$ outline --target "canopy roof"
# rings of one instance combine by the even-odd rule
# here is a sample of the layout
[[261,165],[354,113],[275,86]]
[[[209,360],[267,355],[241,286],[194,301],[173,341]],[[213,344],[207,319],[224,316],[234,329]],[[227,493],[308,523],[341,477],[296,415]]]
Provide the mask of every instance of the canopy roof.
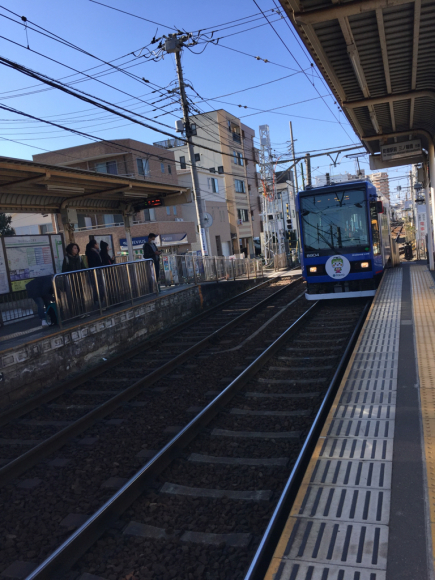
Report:
[[30,161],[4,157],[0,157],[0,212],[45,213],[56,213],[65,208],[73,208],[82,212],[89,211],[100,213],[111,213],[116,210],[122,211],[137,206],[149,199],[161,199],[164,205],[174,205],[191,201],[189,188],[134,179],[59,166],[41,164]]
[[[340,2],[328,0],[280,0],[281,4],[322,73],[325,79],[354,129],[370,152],[378,153],[381,145],[421,138],[423,147],[427,149],[435,134],[435,62],[433,56],[435,49],[435,2],[427,0],[353,0]],[[407,163],[417,162],[411,159]]]

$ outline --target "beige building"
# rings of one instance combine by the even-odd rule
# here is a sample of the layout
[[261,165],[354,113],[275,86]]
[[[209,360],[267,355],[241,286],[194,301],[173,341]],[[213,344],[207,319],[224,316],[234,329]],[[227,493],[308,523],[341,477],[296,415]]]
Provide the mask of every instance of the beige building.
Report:
[[[226,208],[226,219],[229,225],[230,239],[226,240],[226,228],[210,230],[209,234],[212,253],[219,253],[216,237],[220,235],[222,246],[222,254],[226,255],[225,243],[229,241],[231,254],[244,252],[249,256],[254,256],[253,236],[259,235],[260,229],[258,194],[258,183],[256,171],[256,152],[253,140],[256,131],[241,123],[238,118],[223,109],[190,117],[195,132],[193,137],[195,158],[199,173],[201,194],[204,198],[205,211],[211,213],[208,208],[214,208],[216,216]],[[169,139],[154,144],[160,147],[173,150],[177,164],[177,171],[180,177],[180,184],[189,185],[190,183],[187,147],[177,140]],[[211,179],[217,179],[219,184],[218,192],[212,190]],[[210,194],[214,194],[211,200]]]
[[[174,153],[131,139],[114,140],[118,147],[102,142],[94,143],[32,156],[35,162],[66,166],[109,174],[132,177],[156,183],[179,185]],[[141,250],[146,236],[151,232],[159,236],[158,240],[164,251],[180,254],[192,250],[192,243],[196,243],[196,225],[184,212],[190,213],[185,208],[193,204],[181,205],[144,209],[135,214],[131,228],[133,247],[135,253]],[[125,242],[126,236],[122,215],[114,214],[89,214],[78,214],[78,227],[75,233],[75,239],[83,251],[91,236],[99,238],[110,236],[114,254],[118,255],[126,250]]]
[[368,175],[368,179],[374,184],[383,201],[390,202],[390,197],[389,178],[387,172],[379,172]]

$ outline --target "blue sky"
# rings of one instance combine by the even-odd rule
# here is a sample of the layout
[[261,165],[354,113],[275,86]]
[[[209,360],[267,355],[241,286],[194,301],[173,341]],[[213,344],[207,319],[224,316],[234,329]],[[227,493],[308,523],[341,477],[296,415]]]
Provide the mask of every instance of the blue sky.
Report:
[[[292,121],[297,153],[352,145],[358,141],[346,119],[306,53],[285,22],[275,11],[274,0],[259,0],[259,6],[265,11],[286,44],[286,48],[259,12],[253,0],[221,0],[217,2],[193,0],[179,1],[101,0],[106,4],[143,17],[160,25],[126,15],[87,0],[4,0],[0,9],[0,56],[67,83],[84,77],[63,66],[40,55],[44,55],[78,71],[98,67],[88,71],[89,76],[107,69],[111,72],[99,79],[77,83],[74,87],[112,103],[121,103],[126,109],[139,112],[150,120],[145,122],[170,133],[175,133],[174,122],[182,116],[176,103],[166,109],[152,110],[168,101],[150,105],[162,97],[152,91],[159,87],[166,87],[177,78],[172,54],[155,63],[140,56],[126,66],[136,65],[129,71],[140,78],[133,79],[120,72],[112,71],[96,59],[54,41],[32,30],[23,28],[21,20],[6,10],[12,11],[105,61],[123,58],[114,62],[120,66],[142,53],[138,50],[149,44],[153,37],[170,33],[174,27],[189,31],[222,29],[213,38],[222,37],[218,46],[211,44],[194,47],[196,54],[185,50],[183,57],[185,76],[203,100],[193,97],[201,111],[223,108],[238,116],[258,133],[258,125],[269,124],[273,147],[278,155],[286,155],[289,138],[289,121]],[[165,138],[165,136],[112,115],[6,67],[1,66],[0,104],[107,139],[132,138],[151,143]],[[69,134],[59,129],[0,110],[0,155],[31,159],[32,154],[47,150],[64,148],[89,142],[86,138]],[[334,171],[328,156],[312,160],[313,175]],[[399,184],[406,187],[407,181],[399,179],[410,171],[407,166],[390,171],[392,191]],[[354,171],[354,161],[342,157],[335,172]],[[368,157],[359,159],[362,167],[369,172]],[[141,77],[151,81],[152,85],[142,82]],[[267,83],[250,91],[244,89]],[[277,111],[261,112],[280,106]]]

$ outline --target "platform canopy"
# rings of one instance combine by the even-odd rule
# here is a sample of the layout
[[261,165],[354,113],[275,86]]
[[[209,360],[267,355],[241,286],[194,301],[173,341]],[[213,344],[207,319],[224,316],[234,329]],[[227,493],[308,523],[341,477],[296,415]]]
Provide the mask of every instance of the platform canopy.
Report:
[[30,161],[4,157],[0,157],[0,212],[43,213],[58,213],[67,208],[76,210],[82,213],[90,212],[97,213],[131,212],[143,208],[154,200],[161,201],[164,206],[191,202],[190,189],[184,187],[88,171],[38,163]]
[[279,0],[320,70],[348,119],[370,153],[375,154],[371,159],[372,169],[411,163],[422,161],[422,154],[408,155],[406,161],[400,161],[400,153],[394,158],[395,147],[380,158],[381,146],[385,146],[414,141],[414,145],[401,148],[402,153],[417,147],[418,139],[427,151],[433,144],[435,129],[435,2],[427,0],[354,0],[339,2],[332,0]]

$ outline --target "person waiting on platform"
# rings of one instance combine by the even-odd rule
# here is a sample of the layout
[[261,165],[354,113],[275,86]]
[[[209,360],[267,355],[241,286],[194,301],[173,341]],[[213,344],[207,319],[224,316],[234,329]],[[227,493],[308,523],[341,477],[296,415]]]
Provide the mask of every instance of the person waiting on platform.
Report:
[[36,277],[26,284],[26,288],[28,297],[33,299],[37,306],[38,314],[42,327],[47,327],[49,326],[45,317],[45,309],[53,299],[52,275],[48,275],[46,276]]
[[70,243],[66,248],[66,253],[63,261],[62,268],[62,273],[70,272],[75,271],[87,269],[80,254],[80,250],[79,246],[75,243]]
[[156,279],[157,285],[159,280],[160,266],[160,256],[161,252],[157,248],[156,243],[155,245],[156,235],[153,233],[149,233],[148,237],[148,241],[144,244],[143,249],[143,259],[152,259],[155,265]]
[[102,261],[102,265],[108,266],[114,264],[115,262],[114,258],[110,256],[108,252],[109,244],[104,241],[101,241],[100,246],[100,256]]
[[87,244],[86,249],[86,255],[88,262],[88,267],[91,268],[99,267],[103,265],[102,260],[99,249],[98,241],[94,239]]

